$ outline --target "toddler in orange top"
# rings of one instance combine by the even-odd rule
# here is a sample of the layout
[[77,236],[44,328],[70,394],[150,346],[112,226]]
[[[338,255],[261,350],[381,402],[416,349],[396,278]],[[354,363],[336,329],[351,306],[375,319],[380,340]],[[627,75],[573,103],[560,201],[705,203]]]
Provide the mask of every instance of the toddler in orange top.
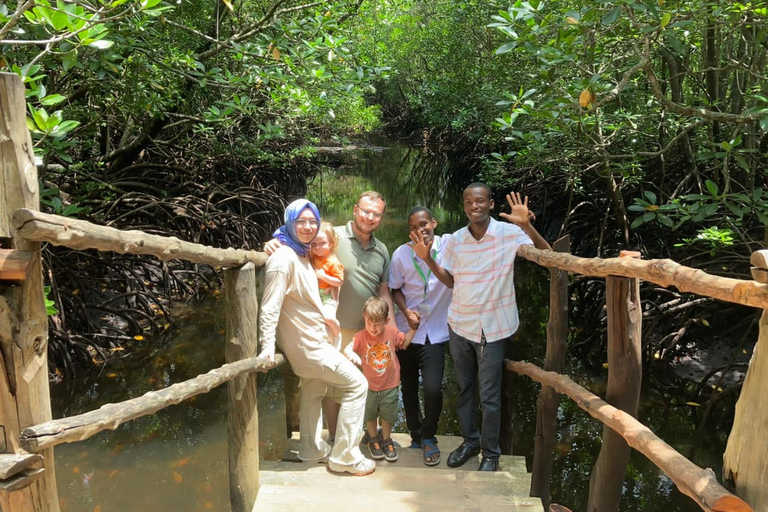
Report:
[[[394,326],[388,325],[389,305],[379,297],[371,297],[364,303],[363,314],[365,329],[357,333],[350,344],[345,348],[344,354],[353,362],[361,367],[369,386],[364,417],[370,440],[368,446],[373,459],[385,459],[390,462],[395,462],[398,456],[391,438],[392,426],[399,416],[399,398],[400,368],[398,359],[395,355],[395,351],[407,348],[414,336],[416,330],[412,328],[406,333],[402,333]],[[377,418],[381,425],[381,438],[377,434]]]
[[323,305],[322,310],[325,322],[329,329],[333,338],[339,337],[340,329],[340,324],[336,317],[336,312],[338,305],[339,290],[344,280],[344,267],[334,253],[338,243],[338,237],[331,222],[323,221],[320,226],[317,234],[310,244],[311,251],[310,260],[316,272],[321,300]]

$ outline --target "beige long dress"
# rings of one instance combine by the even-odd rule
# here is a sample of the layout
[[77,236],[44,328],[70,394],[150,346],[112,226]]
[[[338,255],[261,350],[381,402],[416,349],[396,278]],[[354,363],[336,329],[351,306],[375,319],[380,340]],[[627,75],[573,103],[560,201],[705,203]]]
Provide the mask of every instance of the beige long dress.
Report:
[[[277,346],[287,357],[297,375],[301,377],[300,458],[310,460],[320,459],[330,454],[329,460],[341,466],[352,466],[364,458],[358,446],[362,432],[363,416],[368,384],[360,371],[333,346],[328,343],[316,275],[307,258],[299,256],[289,247],[283,246],[271,255],[265,267],[265,282],[260,319],[260,338],[262,349]],[[329,383],[342,391],[335,443],[332,449],[320,436],[322,426],[321,403]]]

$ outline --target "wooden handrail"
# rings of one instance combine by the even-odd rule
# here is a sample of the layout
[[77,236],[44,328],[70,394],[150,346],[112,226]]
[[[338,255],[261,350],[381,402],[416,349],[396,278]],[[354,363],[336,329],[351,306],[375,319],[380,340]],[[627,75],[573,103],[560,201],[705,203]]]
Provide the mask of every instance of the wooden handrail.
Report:
[[642,453],[666,474],[672,480],[682,493],[688,495],[705,511],[722,512],[754,512],[750,506],[740,498],[728,492],[717,480],[712,471],[700,468],[658,437],[649,429],[630,415],[612,406],[576,383],[567,376],[546,371],[531,363],[520,361],[505,360],[505,367],[545,385],[550,386],[560,393],[568,395],[578,406],[622,436],[630,446]]
[[668,259],[641,260],[630,258],[585,258],[536,248],[530,245],[524,245],[519,248],[517,254],[526,259],[546,267],[555,267],[584,275],[597,277],[620,276],[637,278],[655,283],[665,287],[673,286],[682,292],[691,292],[721,300],[765,309],[768,308],[768,285],[749,280],[743,280],[710,275],[702,270],[684,266]]
[[23,429],[20,437],[23,448],[30,452],[36,452],[66,442],[72,442],[84,440],[103,430],[115,429],[124,422],[157,412],[159,410],[210,390],[241,375],[259,371],[267,371],[284,363],[286,358],[281,354],[276,354],[274,363],[270,363],[262,359],[254,357],[227,364],[191,379],[156,391],[151,391],[141,396],[121,402],[106,404],[98,409],[74,416],[50,421]]
[[178,259],[215,266],[235,267],[251,261],[258,268],[263,267],[269,257],[263,252],[240,250],[231,248],[221,249],[184,241],[177,238],[148,234],[138,230],[121,230],[67,217],[43,213],[24,208],[14,211],[13,218],[14,227],[23,238],[34,241],[45,241],[57,246],[62,245],[75,249],[93,249],[142,255],[151,255],[163,260]]

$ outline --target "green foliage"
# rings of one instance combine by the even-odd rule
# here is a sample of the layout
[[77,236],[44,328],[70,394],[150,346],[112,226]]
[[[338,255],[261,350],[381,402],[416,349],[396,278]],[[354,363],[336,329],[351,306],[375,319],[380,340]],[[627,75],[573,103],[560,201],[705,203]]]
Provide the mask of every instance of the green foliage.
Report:
[[52,316],[58,314],[58,310],[55,306],[55,302],[48,297],[51,291],[51,286],[44,286],[44,299],[46,311],[47,316]]
[[235,139],[271,152],[292,140],[319,134],[356,132],[378,126],[378,109],[365,106],[364,95],[373,91],[371,83],[387,75],[387,68],[360,60],[351,23],[358,7],[356,2],[341,0],[320,5],[272,0],[245,0],[237,4],[204,2],[199,0],[171,3],[158,0],[132,0],[53,2],[42,0],[24,11],[20,2],[0,9],[1,70],[18,73],[25,83],[29,109],[29,126],[35,142],[35,150],[46,164],[88,163],[93,170],[102,163],[101,173],[115,174],[140,158],[156,154],[167,159],[167,147],[188,158],[215,159],[210,153],[224,137],[231,142],[221,146],[226,152]]

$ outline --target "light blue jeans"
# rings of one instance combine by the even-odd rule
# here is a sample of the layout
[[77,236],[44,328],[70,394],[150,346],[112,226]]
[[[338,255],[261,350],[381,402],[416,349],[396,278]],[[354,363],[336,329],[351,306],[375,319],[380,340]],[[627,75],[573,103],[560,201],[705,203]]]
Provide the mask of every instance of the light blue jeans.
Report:
[[[471,447],[481,447],[483,458],[498,458],[501,454],[499,439],[501,416],[501,388],[506,338],[486,344],[483,336],[483,343],[476,343],[462,337],[450,329],[449,338],[449,346],[454,365],[458,389],[456,404],[464,442]],[[481,405],[482,419],[481,431],[476,424],[477,397],[478,386]]]

